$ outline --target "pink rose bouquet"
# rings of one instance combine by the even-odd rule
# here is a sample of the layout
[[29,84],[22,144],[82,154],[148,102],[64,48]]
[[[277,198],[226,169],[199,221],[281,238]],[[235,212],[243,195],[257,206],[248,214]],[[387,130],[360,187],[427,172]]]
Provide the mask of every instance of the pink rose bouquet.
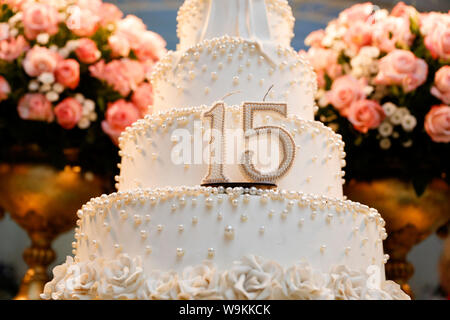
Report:
[[117,158],[117,141],[119,134],[135,121],[152,112],[153,92],[149,79],[151,69],[166,52],[166,43],[161,36],[147,28],[141,19],[133,15],[125,16],[116,5],[98,0],[55,0],[28,1],[1,1],[0,8],[0,142],[1,147],[0,162],[4,151],[18,145],[38,147],[56,159],[68,148],[78,148],[83,167],[98,166],[93,170],[113,172]]
[[[390,11],[375,6],[368,1],[346,9],[324,29],[313,31],[304,41],[311,48],[302,52],[309,61],[317,74],[318,89],[316,100],[318,106],[316,117],[340,133],[346,142],[347,161],[347,175],[360,177],[369,171],[388,174],[393,167],[403,167],[403,175],[409,177],[410,172],[417,173],[413,179],[418,191],[435,176],[448,178],[450,174],[450,133],[449,128],[450,82],[450,12],[444,13],[434,12],[420,13],[413,7],[400,2]],[[381,170],[367,170],[368,163]]]

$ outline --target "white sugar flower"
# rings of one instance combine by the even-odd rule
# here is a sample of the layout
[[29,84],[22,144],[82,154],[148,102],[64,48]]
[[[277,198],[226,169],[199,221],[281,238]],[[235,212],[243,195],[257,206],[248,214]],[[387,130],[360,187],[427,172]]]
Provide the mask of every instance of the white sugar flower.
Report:
[[410,114],[409,110],[405,107],[401,107],[397,109],[397,111],[400,115],[403,118]]
[[379,65],[377,60],[373,61],[368,67],[368,71],[371,73],[369,74],[377,74],[379,70]]
[[82,117],[78,123],[78,127],[81,129],[86,129],[90,126],[90,122],[88,118],[84,117]]
[[9,34],[11,37],[15,37],[19,34],[19,30],[16,28],[12,28],[11,30],[10,28]]
[[39,81],[43,84],[49,84],[49,85],[54,83],[55,82],[55,78],[53,74],[54,73],[48,72],[43,72],[38,78]]
[[326,107],[329,103],[329,101],[326,95],[324,94],[318,101],[318,105],[321,107]]
[[374,91],[374,87],[372,86],[365,86],[364,89],[364,93],[368,96]]
[[38,43],[43,45],[47,44],[50,38],[50,35],[47,33],[41,33],[37,35],[36,40]]
[[60,56],[64,59],[65,59],[69,56],[70,52],[70,50],[68,50],[68,49],[64,47],[64,48],[59,49],[59,51],[58,52]]
[[53,91],[57,92],[59,94],[63,92],[64,90],[64,86],[62,84],[58,83],[54,83],[52,89],[53,87]]
[[58,100],[59,99],[59,95],[58,93],[53,91],[50,91],[46,93],[46,97],[50,102],[54,102]]
[[378,130],[381,136],[384,137],[389,137],[393,132],[393,128],[392,124],[387,121],[384,121],[378,128]]
[[390,120],[394,125],[398,125],[401,124],[402,120],[402,116],[401,113],[400,113],[396,111],[390,118]]
[[98,117],[97,114],[98,113],[92,112],[89,114],[89,120],[92,122],[96,121]]
[[23,17],[23,12],[18,12],[18,13],[11,17],[8,21],[9,25],[12,26],[13,26],[18,22],[22,21]]
[[417,125],[417,121],[415,117],[412,115],[408,114],[403,118],[401,123],[404,130],[408,132],[412,131],[416,126]]
[[70,40],[66,43],[65,47],[67,50],[72,51],[76,50],[78,48],[79,42],[78,40]]
[[38,90],[40,86],[39,82],[35,80],[31,80],[28,85],[28,89],[31,91],[36,91]]
[[80,93],[76,93],[78,94],[75,94],[74,98],[81,104],[83,104],[85,99],[83,95]]
[[41,93],[45,93],[49,91],[51,91],[52,88],[50,84],[42,84],[39,89],[39,90]]
[[366,46],[361,48],[359,55],[365,56],[369,57],[373,59],[378,57],[380,55],[380,51],[377,47],[371,46]]
[[382,107],[386,115],[387,116],[389,117],[393,115],[395,112],[397,108],[398,107],[394,104],[390,102],[387,102],[383,104]]
[[57,53],[59,48],[58,47],[58,46],[54,44],[50,46],[49,49],[51,52]]
[[379,9],[381,10],[376,10],[373,14],[375,21],[380,21],[386,19],[389,15],[389,14],[388,10],[384,9]]
[[95,109],[95,102],[93,100],[87,99],[85,99],[83,104],[83,108],[90,112],[94,111]]
[[390,139],[386,138],[384,138],[380,140],[380,147],[385,150],[389,149],[391,147],[391,143]]

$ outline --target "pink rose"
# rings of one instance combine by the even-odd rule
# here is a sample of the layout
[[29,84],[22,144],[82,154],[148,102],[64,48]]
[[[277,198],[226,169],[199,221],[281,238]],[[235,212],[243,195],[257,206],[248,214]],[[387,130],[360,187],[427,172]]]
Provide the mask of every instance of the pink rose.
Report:
[[319,29],[312,32],[305,38],[304,42],[307,46],[316,47],[322,47],[322,41],[325,35],[325,31],[323,29]]
[[126,57],[129,55],[130,51],[130,44],[126,37],[120,35],[120,34],[118,35],[113,35],[109,37],[108,42],[112,52],[113,57]]
[[81,118],[83,109],[81,104],[75,99],[70,97],[65,99],[56,106],[54,110],[58,124],[65,129],[69,130],[75,127]]
[[76,0],[76,5],[81,9],[85,10],[89,10],[93,12],[99,12],[101,8],[102,4],[102,0]]
[[95,34],[99,26],[100,17],[96,15],[93,11],[86,9],[81,9],[79,10],[75,10],[73,14],[67,19],[66,24],[69,29],[76,35],[80,37],[89,37]]
[[348,28],[343,38],[344,42],[352,48],[357,53],[361,47],[366,46],[371,44],[372,40],[372,30],[373,28],[371,24],[361,21],[357,21],[352,24],[350,28]]
[[144,116],[149,113],[149,109],[151,105],[152,107],[153,101],[153,92],[151,84],[145,82],[140,85],[134,92],[131,99],[134,105],[139,109],[141,116]]
[[374,80],[376,84],[387,85],[401,85],[406,93],[414,90],[425,82],[428,74],[428,65],[424,60],[417,58],[411,51],[395,49],[379,61],[379,72]]
[[353,125],[355,129],[363,133],[367,133],[369,129],[374,129],[378,127],[385,118],[385,114],[383,109],[376,101],[364,99],[353,102],[348,111],[348,119]]
[[71,89],[75,89],[78,85],[80,80],[80,65],[76,60],[72,59],[66,59],[59,62],[55,71],[55,75],[56,81],[66,87]]
[[7,99],[11,91],[10,85],[9,84],[6,79],[2,76],[0,76],[0,102]]
[[338,18],[339,22],[344,24],[351,25],[356,21],[360,21],[367,22],[372,15],[374,11],[374,5],[368,1],[364,3],[356,4],[346,9],[340,13]]
[[316,72],[316,77],[318,88],[323,89],[324,89],[326,85],[325,74],[324,70],[320,70]]
[[431,93],[435,96],[441,100],[446,104],[450,104],[450,66],[447,65],[442,67],[436,72],[435,76],[434,85],[431,89]]
[[420,31],[424,36],[428,35],[435,29],[437,25],[441,24],[448,25],[450,18],[449,14],[446,14],[438,12],[430,12],[426,13],[422,13],[419,15]]
[[402,2],[398,2],[394,7],[391,12],[391,16],[400,17],[405,17],[407,18],[416,16],[418,13],[416,9],[412,6],[407,5],[403,2],[401,1]]
[[130,125],[136,121],[140,118],[139,110],[131,103],[123,99],[115,101],[114,103],[109,103],[107,109],[105,116],[105,120],[101,124],[104,132],[109,135],[112,140],[115,144],[118,144],[118,139],[121,133]]
[[134,52],[140,61],[152,60],[153,62],[157,62],[166,52],[165,48],[166,44],[165,40],[158,34],[154,32],[150,31],[142,32],[138,46],[134,50]]
[[9,38],[9,31],[10,33],[9,24],[7,23],[0,23],[0,41],[1,41],[5,40]]
[[338,63],[338,55],[334,50],[317,47],[312,47],[307,51],[306,57],[309,61],[313,67],[316,72],[325,71],[331,79],[335,79],[342,74],[342,67]]
[[95,62],[101,57],[101,53],[98,49],[96,43],[92,40],[88,38],[83,38],[78,40],[78,44],[74,54],[76,54],[78,58],[82,63],[91,64]]
[[36,46],[27,52],[27,53],[23,62],[23,67],[25,71],[28,75],[32,77],[36,77],[46,72],[53,73],[57,65],[61,58],[57,53],[51,51],[45,47]]
[[11,62],[16,59],[29,48],[28,42],[26,40],[21,34],[16,38],[12,37],[5,40],[0,41],[0,59],[5,61]]
[[450,106],[442,105],[436,105],[438,106],[433,106],[425,118],[425,129],[428,134],[434,142],[446,143],[450,143]]
[[46,33],[50,35],[55,35],[58,31],[58,13],[56,9],[52,6],[48,4],[42,3],[35,3],[25,6],[23,13],[23,22],[25,35],[28,39],[32,40],[36,39],[37,35],[41,33]]
[[30,93],[24,95],[19,101],[17,109],[19,115],[21,119],[28,120],[43,121],[52,122],[54,118],[54,115],[52,111],[52,106],[50,102],[46,98],[43,94],[39,93]]
[[443,20],[439,22],[435,23],[434,27],[427,36],[426,34],[424,41],[425,45],[430,52],[433,58],[436,59],[440,58],[446,61],[450,61],[450,17],[445,21]]
[[99,16],[100,14],[100,24],[104,26],[110,23],[114,23],[118,21],[123,17],[123,13],[122,12],[116,5],[109,3],[102,3],[100,9]]
[[106,82],[115,90],[125,97],[129,95],[130,92],[134,90],[144,81],[145,77],[144,68],[138,61],[127,59],[122,59],[120,60],[113,60],[107,64],[102,60],[95,64],[89,67],[92,76],[97,78]]
[[389,52],[393,51],[396,47],[397,44],[403,47],[407,46],[407,47],[411,46],[415,36],[411,33],[410,29],[410,25],[409,18],[399,17],[393,17],[391,16],[379,21],[373,26],[373,31],[372,38],[373,42],[380,50],[385,52]]
[[327,99],[342,115],[346,116],[349,107],[355,102],[359,100],[364,99],[366,95],[364,91],[365,87],[367,84],[365,80],[358,80],[349,74],[344,76],[340,77],[333,82],[331,89],[327,94]]
[[153,67],[155,66],[155,62],[154,62],[151,60],[141,61],[141,65],[143,69],[144,73],[146,79],[150,79],[151,78],[151,74],[153,71]]

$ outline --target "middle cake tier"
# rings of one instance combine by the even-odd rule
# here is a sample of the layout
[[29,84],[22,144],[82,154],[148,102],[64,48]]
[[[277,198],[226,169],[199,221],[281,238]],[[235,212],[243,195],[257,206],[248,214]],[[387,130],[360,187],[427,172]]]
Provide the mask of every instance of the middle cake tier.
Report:
[[[212,108],[204,106],[192,108],[178,109],[147,116],[127,129],[119,139],[120,155],[122,159],[120,166],[120,175],[116,177],[118,191],[125,191],[137,188],[152,188],[184,186],[194,186],[204,183],[208,173],[215,172],[231,183],[255,183],[252,167],[248,170],[244,168],[241,155],[249,148],[254,151],[255,169],[261,172],[276,172],[276,168],[284,163],[285,170],[278,169],[280,173],[271,183],[279,188],[323,195],[334,198],[342,199],[343,195],[342,189],[345,161],[344,144],[340,136],[320,122],[301,119],[295,116],[285,116],[279,112],[282,105],[274,103],[271,111],[271,103],[249,103],[239,106],[225,106],[221,101]],[[212,165],[211,156],[218,149],[211,146],[212,127],[219,127],[219,133],[223,133],[222,166]],[[267,130],[280,131],[282,135],[268,136],[261,135]],[[270,109],[263,111],[261,105]],[[220,111],[223,104],[223,116]]]

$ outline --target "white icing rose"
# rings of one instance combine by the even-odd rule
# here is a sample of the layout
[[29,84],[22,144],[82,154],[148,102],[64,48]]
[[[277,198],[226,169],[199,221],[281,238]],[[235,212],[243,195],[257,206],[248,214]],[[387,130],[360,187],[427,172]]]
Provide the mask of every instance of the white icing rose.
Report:
[[[48,300],[50,299],[57,300],[64,298],[64,294],[65,288],[60,288],[62,287],[57,285],[62,281],[63,281],[67,274],[67,270],[69,266],[73,264],[73,257],[68,256],[65,263],[57,266],[53,270],[53,279],[49,282],[45,284],[43,293],[39,296],[43,299]],[[56,288],[59,287],[59,290]]]
[[180,292],[178,295],[178,299],[220,299],[219,290],[219,281],[220,279],[219,274],[216,270],[215,266],[209,261],[205,261],[203,264],[196,267],[188,267],[183,271],[179,280],[179,286]]
[[329,280],[328,287],[334,292],[336,300],[353,300],[362,299],[362,293],[363,289],[367,284],[367,280],[368,276],[363,273],[351,270],[349,270],[345,265],[342,265],[332,268],[329,276]]
[[98,283],[99,275],[98,277],[99,268],[97,267],[95,262],[89,262],[77,263],[75,264],[72,257],[67,257],[66,262],[62,265],[55,267],[53,271],[54,279],[45,285],[43,294],[41,294],[41,299],[52,299],[56,300],[65,299],[73,299],[78,300],[91,299],[96,296],[96,290]]
[[140,255],[133,259],[131,259],[127,254],[120,254],[117,260],[104,261],[103,274],[101,278],[98,290],[99,299],[146,299],[148,295],[145,284],[145,275],[143,271]]
[[54,279],[45,285],[41,299],[147,299],[157,300],[196,299],[334,299],[340,300],[347,299],[407,300],[411,298],[401,290],[399,285],[391,281],[384,281],[379,288],[373,286],[368,273],[352,270],[342,265],[336,266],[328,273],[317,272],[305,261],[284,270],[278,263],[255,256],[248,256],[236,261],[230,270],[218,272],[215,265],[208,261],[200,265],[187,267],[179,274],[174,271],[152,271],[146,274],[143,270],[140,256],[133,259],[122,253],[117,259],[109,260],[98,258],[91,261],[75,263],[70,256],[63,265],[55,267],[53,271]]
[[178,282],[178,276],[176,272],[170,271],[169,272],[153,271],[148,277],[146,281],[146,287],[149,294],[149,300],[173,300],[177,299],[179,291]]
[[65,290],[69,293],[71,299],[80,300],[86,300],[93,296],[95,297],[101,270],[100,266],[94,261],[92,262],[74,264],[70,265],[67,269],[67,274],[64,282],[64,286]]
[[222,285],[226,288],[224,292],[225,298],[230,299],[251,300],[278,299],[282,292],[283,271],[280,265],[272,261],[264,261],[262,258],[254,256],[247,256],[236,262],[229,272],[225,272],[222,277]]
[[326,287],[326,279],[322,274],[315,272],[309,264],[304,261],[293,266],[286,270],[284,278],[285,290],[288,299],[298,300],[332,300],[334,297],[332,290]]
[[389,299],[396,300],[411,300],[410,296],[405,293],[398,284],[392,281],[388,280],[389,281],[384,281],[381,286],[381,289],[385,291],[390,297]]

